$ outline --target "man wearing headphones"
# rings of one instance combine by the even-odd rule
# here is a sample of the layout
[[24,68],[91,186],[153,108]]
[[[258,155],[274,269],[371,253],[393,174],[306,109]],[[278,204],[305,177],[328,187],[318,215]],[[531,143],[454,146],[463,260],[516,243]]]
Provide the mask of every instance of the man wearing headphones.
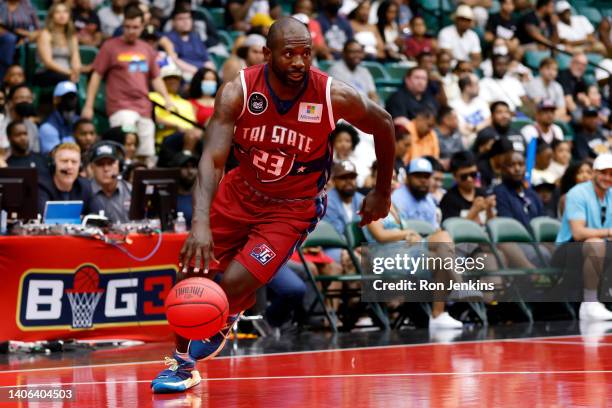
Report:
[[79,177],[79,173],[81,164],[81,151],[77,144],[71,142],[68,142],[57,145],[55,149],[51,151],[50,177],[39,177],[39,195],[38,199],[39,203],[38,207],[40,214],[44,213],[45,205],[47,201],[71,201],[76,200],[83,201],[82,215],[86,215],[90,213],[92,195],[90,183],[86,178]]
[[91,147],[90,163],[93,173],[93,178],[91,181],[91,188],[93,193],[92,206],[92,212],[97,213],[102,209],[106,217],[113,223],[122,222],[128,222],[131,197],[131,184],[120,178],[124,160],[124,154],[119,144],[111,141],[102,141],[95,144]]

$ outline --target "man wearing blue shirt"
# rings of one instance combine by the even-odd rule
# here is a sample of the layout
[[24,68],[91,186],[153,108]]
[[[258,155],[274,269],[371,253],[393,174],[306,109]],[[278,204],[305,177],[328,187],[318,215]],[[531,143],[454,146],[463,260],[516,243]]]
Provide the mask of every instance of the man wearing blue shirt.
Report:
[[612,237],[612,186],[612,154],[606,153],[598,156],[593,164],[594,174],[593,180],[576,185],[568,192],[561,227],[556,240],[557,244],[571,243],[561,248],[573,245],[574,241],[588,244],[582,246],[584,291],[583,301],[580,306],[579,315],[581,320],[612,320],[612,312],[607,309],[604,304],[598,301],[597,292],[604,265],[603,261],[606,255],[606,246],[605,241]]
[[502,168],[502,183],[494,188],[494,193],[496,197],[497,211],[497,216],[514,218],[531,231],[530,222],[533,218],[544,215],[543,205],[537,193],[532,188],[524,186],[526,168],[524,154],[517,152],[513,152],[508,155]]
[[74,125],[79,118],[77,112],[78,103],[77,86],[72,82],[68,81],[64,81],[57,84],[54,89],[53,96],[53,101],[55,109],[40,127],[39,135],[40,141],[40,153],[45,154],[50,152],[58,145],[62,143],[70,142],[74,143],[73,130]]
[[405,184],[394,191],[391,198],[394,206],[398,209],[400,217],[407,220],[421,220],[431,223],[437,230],[439,223],[436,215],[437,211],[437,206],[432,196],[429,192],[431,178],[433,171],[431,163],[424,158],[416,158],[412,160],[407,168],[407,178]]

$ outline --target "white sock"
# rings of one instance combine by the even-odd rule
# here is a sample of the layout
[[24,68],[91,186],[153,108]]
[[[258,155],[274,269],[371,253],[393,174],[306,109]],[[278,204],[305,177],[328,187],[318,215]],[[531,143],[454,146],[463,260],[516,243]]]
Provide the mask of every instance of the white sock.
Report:
[[594,290],[584,289],[583,292],[583,301],[586,302],[598,302],[597,291],[598,290]]

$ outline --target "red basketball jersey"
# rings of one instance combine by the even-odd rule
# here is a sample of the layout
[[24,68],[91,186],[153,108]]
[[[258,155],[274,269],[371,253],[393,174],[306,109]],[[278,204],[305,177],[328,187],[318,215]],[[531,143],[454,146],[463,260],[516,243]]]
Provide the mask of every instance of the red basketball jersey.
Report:
[[332,78],[320,71],[311,68],[307,76],[306,84],[292,104],[285,104],[286,112],[280,112],[267,79],[267,63],[247,68],[240,72],[244,101],[242,112],[236,123],[234,142],[236,156],[240,163],[240,172],[244,179],[257,190],[271,197],[285,199],[310,198],[316,196],[324,187],[328,179],[332,158],[332,147],[328,136],[335,126],[331,104],[330,92]]

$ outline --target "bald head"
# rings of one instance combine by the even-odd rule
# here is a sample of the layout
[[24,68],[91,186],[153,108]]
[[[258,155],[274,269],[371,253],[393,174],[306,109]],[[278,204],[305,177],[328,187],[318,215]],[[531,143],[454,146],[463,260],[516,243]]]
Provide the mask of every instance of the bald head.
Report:
[[268,64],[275,78],[285,87],[292,90],[297,89],[298,91],[305,82],[305,78],[310,69],[312,61],[312,43],[310,34],[308,28],[301,22],[291,17],[284,17],[277,20],[271,27],[268,35],[266,47],[264,47],[264,57]]
[[271,49],[275,47],[282,47],[287,40],[296,39],[303,39],[307,38],[309,43],[311,40],[309,31],[306,25],[292,17],[281,17],[271,25],[267,38],[267,47]]

